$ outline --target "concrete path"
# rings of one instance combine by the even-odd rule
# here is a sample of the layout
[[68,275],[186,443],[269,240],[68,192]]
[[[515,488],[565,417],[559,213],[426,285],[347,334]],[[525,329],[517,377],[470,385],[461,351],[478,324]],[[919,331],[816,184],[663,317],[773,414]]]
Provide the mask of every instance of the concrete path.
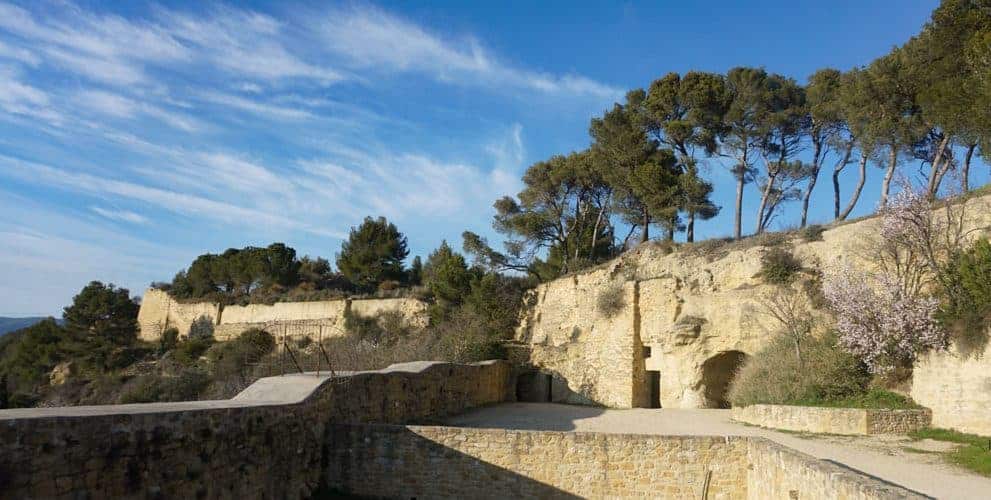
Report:
[[620,410],[542,403],[511,403],[474,410],[448,420],[447,425],[483,428],[627,433],[673,435],[717,435],[762,436],[794,449],[936,498],[955,499],[991,499],[991,479],[943,463],[937,454],[907,451],[905,447],[935,450],[946,446],[942,443],[925,441],[915,442],[903,437],[823,436],[778,432],[731,422],[729,410],[632,409]]

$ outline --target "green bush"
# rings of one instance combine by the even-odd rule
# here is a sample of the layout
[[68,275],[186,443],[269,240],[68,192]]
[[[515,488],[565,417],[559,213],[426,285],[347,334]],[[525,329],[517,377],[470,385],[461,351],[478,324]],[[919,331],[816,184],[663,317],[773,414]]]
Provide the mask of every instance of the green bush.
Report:
[[762,263],[761,276],[767,283],[776,284],[788,284],[793,280],[796,274],[802,270],[802,264],[790,251],[785,249],[776,247],[769,250],[762,257]]
[[201,358],[206,351],[213,345],[214,341],[212,337],[198,338],[189,337],[181,340],[173,351],[173,359],[177,362],[184,365],[191,365]]
[[178,345],[179,335],[178,329],[174,327],[170,327],[163,331],[159,343],[159,352],[164,353],[173,350]]
[[212,338],[214,333],[214,319],[207,315],[202,315],[198,317],[191,323],[188,336],[192,338],[200,339],[205,338]]
[[802,239],[808,242],[819,241],[823,240],[822,236],[826,229],[820,225],[814,224],[805,227],[800,232]]
[[597,310],[606,318],[610,318],[615,316],[624,308],[625,304],[624,291],[621,283],[613,283],[599,291],[596,301]]
[[207,386],[210,382],[210,375],[198,368],[188,368],[173,376],[154,374],[144,375],[137,377],[123,388],[118,401],[123,404],[136,403],[187,401],[192,401],[198,399],[199,395]]
[[247,344],[251,346],[261,354],[267,354],[274,350],[276,343],[275,338],[268,332],[259,328],[252,328],[242,332],[235,341]]
[[938,315],[939,321],[952,335],[958,347],[966,351],[981,351],[988,342],[988,328],[991,315],[991,244],[985,239],[977,241],[970,249],[955,256],[946,267],[942,279],[944,300]]
[[836,338],[833,333],[822,338],[809,337],[800,344],[801,362],[796,354],[793,340],[785,335],[773,339],[770,344],[750,358],[739,371],[729,390],[729,399],[734,406],[745,406],[755,404],[809,404],[815,401],[822,402],[838,400],[866,394],[871,377],[865,366],[853,356],[836,345]]

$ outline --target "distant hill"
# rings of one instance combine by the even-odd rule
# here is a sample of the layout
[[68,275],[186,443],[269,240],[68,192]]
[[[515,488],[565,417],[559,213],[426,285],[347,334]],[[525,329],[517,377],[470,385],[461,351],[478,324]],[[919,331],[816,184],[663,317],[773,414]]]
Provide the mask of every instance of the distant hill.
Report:
[[0,317],[0,335],[1,335],[33,325],[45,319],[45,317],[28,317],[22,318]]

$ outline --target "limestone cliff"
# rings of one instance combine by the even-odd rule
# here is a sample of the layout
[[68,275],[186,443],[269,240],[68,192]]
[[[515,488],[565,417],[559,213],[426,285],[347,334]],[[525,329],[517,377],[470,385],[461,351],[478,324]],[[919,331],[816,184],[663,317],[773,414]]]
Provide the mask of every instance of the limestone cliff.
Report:
[[[816,309],[802,286],[813,286],[818,273],[841,262],[867,269],[873,264],[872,248],[876,248],[879,220],[872,218],[826,228],[818,241],[808,241],[800,235],[770,235],[737,243],[704,243],[684,247],[672,253],[659,244],[645,244],[596,269],[540,285],[533,292],[516,336],[517,340],[529,346],[531,363],[554,375],[552,398],[559,401],[584,402],[619,407],[656,406],[679,408],[713,407],[723,404],[725,387],[738,363],[764,346],[778,327],[767,313],[767,303],[778,292],[778,286],[767,284],[760,276],[762,256],[775,246],[789,249],[806,269],[793,288],[816,317],[818,328],[830,328],[828,315]],[[991,224],[991,197],[978,197],[967,201],[967,227],[984,229]],[[600,311],[598,296],[605,293],[620,293],[622,307],[617,311]],[[991,377],[985,369],[982,381],[968,381],[968,385],[991,394]],[[938,370],[924,369],[921,377],[935,377]],[[920,387],[933,384],[915,383]]]

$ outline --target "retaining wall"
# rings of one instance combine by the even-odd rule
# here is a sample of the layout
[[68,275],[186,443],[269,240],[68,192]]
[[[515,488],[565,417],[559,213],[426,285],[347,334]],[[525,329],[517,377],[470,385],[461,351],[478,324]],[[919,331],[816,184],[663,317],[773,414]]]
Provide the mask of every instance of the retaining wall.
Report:
[[325,443],[330,442],[328,424],[346,422],[404,423],[428,422],[473,407],[503,401],[510,390],[509,364],[494,361],[475,364],[417,363],[395,366],[383,371],[357,373],[320,384],[310,395],[297,402],[274,401],[282,395],[279,376],[267,381],[271,387],[256,393],[256,399],[195,402],[8,410],[0,410],[0,498],[262,498],[283,499],[308,498],[319,484],[322,470],[327,469]]
[[732,409],[733,420],[763,427],[793,431],[832,434],[856,435],[893,434],[905,434],[931,424],[932,414],[928,409],[908,410],[891,410],[813,407],[782,405],[752,405]]
[[580,498],[670,498],[749,499],[796,498],[816,500],[842,498],[877,499],[926,497],[782,447],[763,438],[642,435],[475,429],[445,427],[333,425],[332,429],[327,484],[350,493],[371,497],[452,499],[469,498],[575,499]]

